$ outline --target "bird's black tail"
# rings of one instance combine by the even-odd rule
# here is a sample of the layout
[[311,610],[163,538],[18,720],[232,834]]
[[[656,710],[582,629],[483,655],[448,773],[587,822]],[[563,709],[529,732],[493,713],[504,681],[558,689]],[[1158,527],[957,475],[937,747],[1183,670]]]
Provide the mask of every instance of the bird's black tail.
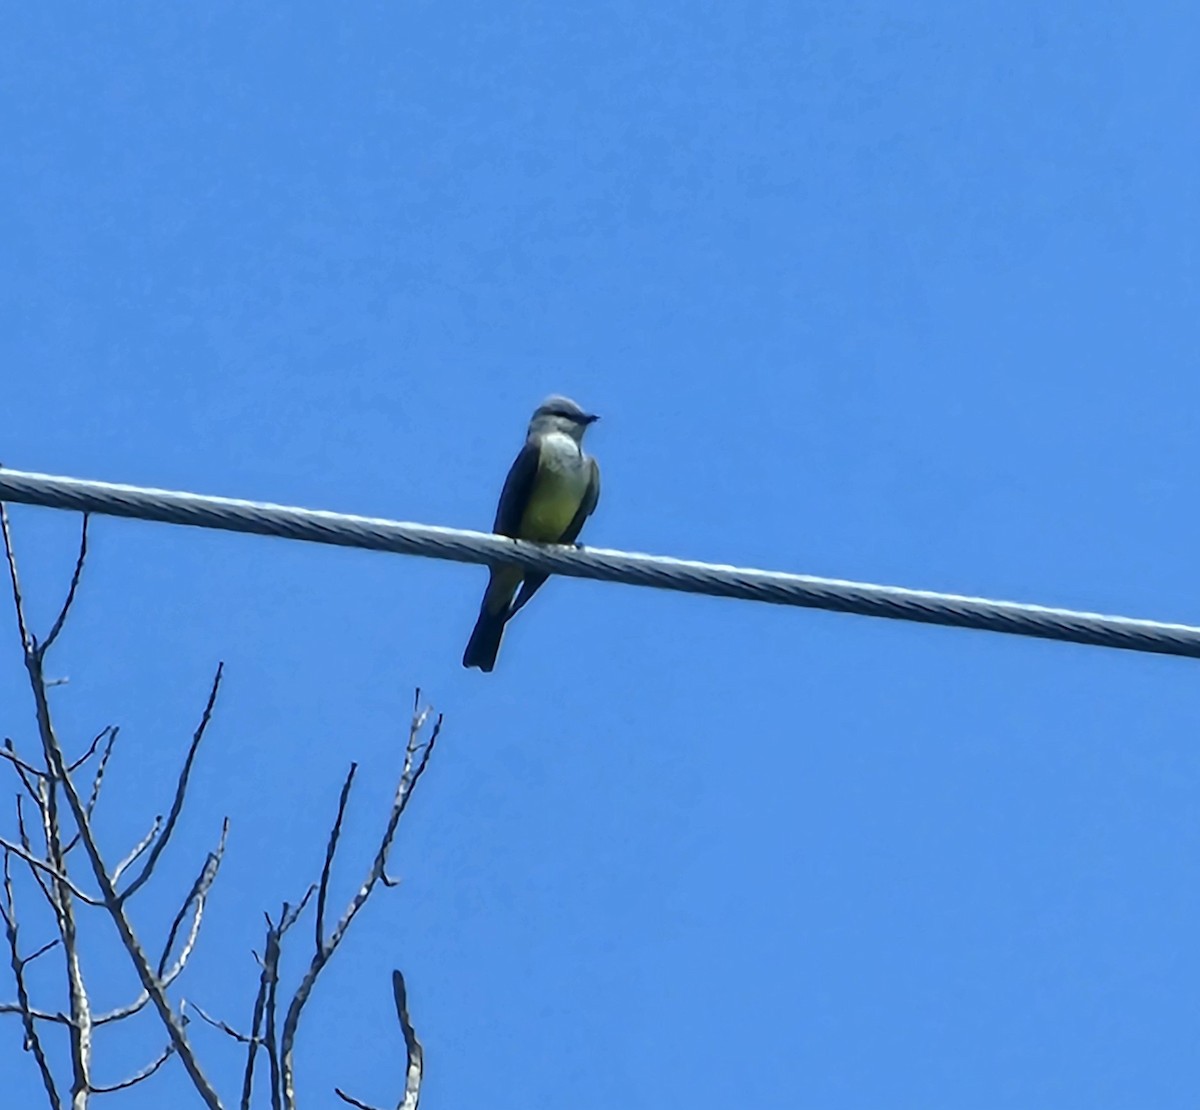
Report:
[[493,670],[505,627],[509,614],[506,612],[496,615],[488,613],[485,606],[481,611],[473,630],[463,656],[463,666],[468,668],[476,667],[485,672],[489,672]]

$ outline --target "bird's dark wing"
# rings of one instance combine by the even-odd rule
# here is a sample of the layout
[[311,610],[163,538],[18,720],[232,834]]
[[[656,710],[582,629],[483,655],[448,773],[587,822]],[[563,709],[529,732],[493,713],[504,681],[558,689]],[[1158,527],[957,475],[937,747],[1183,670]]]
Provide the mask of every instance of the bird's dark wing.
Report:
[[507,476],[499,501],[492,532],[514,538],[529,500],[540,457],[540,449],[537,445],[527,442],[514,461]]
[[[600,471],[595,458],[588,458],[591,474],[588,488],[576,514],[558,542],[565,544],[574,544],[587,517],[591,515],[598,503],[600,492]],[[520,591],[511,609],[510,617],[526,604],[537,590],[543,585],[549,576],[541,572],[528,572],[523,580]]]
[[579,535],[586,518],[592,514],[597,506],[600,494],[600,470],[595,458],[589,457],[588,461],[591,473],[588,488],[575,516],[561,538],[559,542],[563,544],[573,544]]

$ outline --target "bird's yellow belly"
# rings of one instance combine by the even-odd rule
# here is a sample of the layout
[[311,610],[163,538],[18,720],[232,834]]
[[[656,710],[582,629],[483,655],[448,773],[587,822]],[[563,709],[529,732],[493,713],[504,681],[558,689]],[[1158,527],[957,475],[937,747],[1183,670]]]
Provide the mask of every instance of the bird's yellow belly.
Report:
[[541,472],[521,520],[519,534],[521,538],[542,542],[557,542],[568,528],[580,506],[587,483],[586,476],[581,473],[563,473],[547,469]]

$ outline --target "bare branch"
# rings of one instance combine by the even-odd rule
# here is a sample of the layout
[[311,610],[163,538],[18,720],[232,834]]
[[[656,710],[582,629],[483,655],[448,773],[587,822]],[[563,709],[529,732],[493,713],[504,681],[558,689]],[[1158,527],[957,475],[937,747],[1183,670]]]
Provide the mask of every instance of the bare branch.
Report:
[[4,838],[0,838],[0,847],[24,860],[30,866],[46,873],[82,901],[93,906],[104,906],[104,901],[93,897],[80,890],[63,872],[46,862],[29,853],[19,845],[11,842]]
[[316,884],[312,884],[308,889],[300,901],[289,911],[287,903],[284,903],[280,924],[278,928],[280,938],[291,929],[303,912],[312,896],[317,890]]
[[421,744],[417,740],[429,714],[427,710],[414,717],[406,750],[405,765],[386,828],[367,878],[343,915],[329,941],[328,948],[332,951],[339,943],[352,921],[369,897],[375,884],[382,878],[398,824],[417,784],[424,772],[441,731],[444,716],[438,715],[428,742]]
[[27,966],[41,956],[57,947],[61,942],[57,937],[44,944],[29,955],[22,959],[22,965]]
[[[265,957],[260,963],[261,970],[259,986],[253,1010],[251,1033],[247,1041],[247,1057],[244,1073],[240,1106],[241,1110],[250,1110],[250,1101],[252,1093],[254,1068],[257,1049],[263,1042],[260,1036],[270,985],[270,977],[276,970]],[[266,954],[270,955],[271,935],[272,927],[268,916],[268,933]]]
[[[143,989],[134,1002],[99,1015],[93,1020],[93,1025],[98,1027],[125,1019],[141,1011],[150,1001],[150,993]],[[163,987],[170,985],[164,982]]]
[[417,1110],[423,1073],[423,1047],[417,1037],[407,1009],[407,993],[406,986],[402,973],[398,970],[393,970],[393,990],[394,1000],[405,1043],[407,1060],[405,1090],[403,1100],[397,1110]]
[[4,744],[0,749],[0,757],[9,760],[20,771],[32,776],[40,778],[45,776],[45,772],[33,766],[19,757],[16,753],[11,738],[5,738]]
[[61,1100],[56,1087],[50,1066],[41,1042],[30,1000],[24,971],[29,961],[19,956],[19,933],[11,874],[9,853],[5,851],[3,863],[3,878],[4,900],[0,913],[3,919],[10,955],[10,963],[16,984],[19,1012],[21,1016],[25,1034],[24,1047],[33,1054],[52,1110],[61,1110]]
[[[67,877],[58,806],[58,791],[61,787],[71,800],[78,801],[72,781],[66,772],[62,751],[53,730],[41,653],[31,635],[26,644],[24,661],[34,699],[46,773],[36,780],[36,795],[46,852],[46,864],[58,873],[44,891],[55,913],[61,939],[70,999],[69,1048],[72,1072],[71,1101],[73,1107],[85,1106],[89,1092],[93,1029],[90,1004],[80,958],[73,896],[87,902],[93,901],[76,888]],[[29,841],[19,812],[23,843]]]
[[23,650],[28,652],[34,649],[34,641],[25,618],[24,607],[14,549],[12,542],[7,507],[0,501],[0,535],[2,535],[6,556],[17,624]]
[[[14,772],[18,776],[27,795],[36,803],[41,804],[41,793],[47,778],[46,772],[25,764],[22,759],[21,763],[13,763]],[[11,740],[6,740],[5,747],[8,751],[15,753]],[[30,768],[32,774],[26,774],[26,765]],[[18,795],[18,806],[22,797]]]
[[327,845],[325,860],[320,879],[317,905],[315,929],[315,947],[317,952],[322,951],[324,944],[324,921],[327,892],[348,799],[357,770],[357,763],[352,762],[340,794],[336,816]]
[[118,897],[122,903],[130,897],[147,881],[170,838],[182,810],[191,771],[196,754],[212,715],[223,674],[223,662],[218,664],[201,720],[195,732],[177,783],[175,796],[162,834],[154,844],[141,872]]
[[151,829],[147,834],[115,868],[112,875],[112,881],[115,886],[119,881],[125,870],[135,862],[150,846],[161,831],[163,819],[161,815],[157,815]]
[[[88,800],[84,807],[90,819],[97,804],[107,766],[120,729],[115,726],[109,726],[99,736],[107,735],[107,740],[94,776]],[[80,835],[77,831],[62,849],[65,856],[79,844]],[[81,765],[94,752],[96,743],[99,737],[96,738],[86,754],[72,766]]]
[[[282,1088],[279,1046],[277,1034],[277,1003],[278,969],[280,954],[280,942],[282,931],[273,927],[269,923],[266,948],[264,954],[264,968],[268,969],[265,1014],[265,1040],[271,1075],[272,1110],[282,1110]],[[281,923],[287,920],[287,907],[285,902],[281,916]]]
[[[64,630],[78,596],[88,552],[89,517],[83,516],[78,555],[66,595],[43,643],[29,629],[6,508],[0,502],[0,522],[14,604],[45,760],[43,769],[19,756],[10,740],[0,750],[39,809],[44,845],[31,843],[18,797],[19,844],[0,838],[4,883],[0,911],[19,988],[15,1003],[0,1003],[0,1013],[18,1013],[26,1030],[26,1046],[37,1057],[52,1110],[64,1106],[39,1038],[49,1022],[66,1027],[71,1047],[71,1107],[83,1110],[90,1095],[130,1089],[156,1073],[171,1056],[177,1056],[208,1110],[222,1110],[219,1096],[201,1069],[188,1040],[186,1002],[175,1007],[166,990],[184,970],[197,943],[209,895],[222,863],[229,826],[224,820],[218,846],[209,853],[171,923],[155,963],[134,932],[126,902],[150,881],[180,821],[198,752],[213,715],[223,679],[223,663],[217,665],[204,707],[179,772],[170,808],[114,869],[107,868],[91,825],[119,729],[110,725],[97,734],[84,754],[68,765],[52,719],[43,661]],[[319,878],[294,906],[284,902],[276,919],[267,916],[266,943],[250,1033],[245,1033],[195,1007],[202,1020],[247,1049],[241,1106],[250,1110],[257,1048],[264,1048],[269,1059],[272,1110],[295,1110],[293,1052],[299,1021],[319,977],[376,887],[398,884],[386,868],[399,823],[439,739],[443,718],[437,715],[427,740],[422,739],[433,711],[421,708],[418,688],[401,770],[388,816],[366,876],[332,929],[326,913],[335,863],[358,765],[352,763],[342,786]],[[94,1018],[80,966],[76,927],[77,902],[106,909],[140,980],[141,990],[134,1003]],[[101,1086],[91,1083],[92,1031],[98,1025],[118,1021],[153,1005],[169,1037],[157,1058],[119,1083]],[[55,913],[60,935],[22,958],[12,897],[11,857],[23,860]],[[70,1014],[39,1012],[29,1002],[26,970],[31,963],[61,945],[71,997]],[[290,999],[280,999],[281,947],[286,934],[295,926],[310,900],[316,901],[313,955]],[[417,1110],[423,1071],[423,1049],[409,1019],[403,975],[393,972],[393,995],[406,1049],[405,1089],[399,1110]],[[78,886],[81,876],[68,874],[67,853],[82,844],[99,894],[89,895]],[[89,792],[83,795],[72,776],[100,751]],[[61,829],[59,806],[69,807],[74,828]],[[369,1106],[336,1088],[342,1102],[367,1110]]]
[[168,1044],[156,1059],[133,1075],[118,1083],[106,1086],[90,1086],[91,1093],[98,1094],[104,1094],[130,1088],[153,1075],[174,1052],[173,1044]]
[[106,727],[94,737],[87,750],[77,759],[67,766],[68,771],[73,774],[76,771],[94,754],[99,744],[111,733],[118,731],[118,726],[111,726]]
[[279,1067],[275,1023],[276,996],[281,939],[295,923],[316,890],[314,883],[293,910],[284,902],[277,926],[266,913],[267,932],[263,958],[258,960],[261,970],[259,986],[253,1009],[251,1033],[247,1041],[248,1046],[240,1106],[242,1110],[249,1110],[252,1091],[257,1049],[262,1046],[266,1049],[272,1077],[272,1106],[279,1106]]
[[[15,767],[16,773],[21,780],[30,797],[38,804],[44,831],[48,826],[45,804],[49,782],[45,772],[38,772],[36,777],[31,782],[21,767]],[[55,888],[40,870],[28,864],[30,873],[54,915],[62,930],[62,908]],[[18,830],[21,844],[27,853],[33,854],[33,846],[26,826],[24,814],[23,795],[17,794],[15,801]]]
[[[216,851],[208,856],[204,866],[172,923],[157,969],[158,983],[164,990],[172,984],[184,970],[196,943],[201,925],[206,898],[223,857],[228,826],[228,818],[223,823],[221,840]],[[133,1002],[94,1018],[94,1025],[105,1025],[125,1019],[141,1011],[150,1000],[150,993],[144,988]],[[180,927],[189,907],[194,904],[195,909],[187,937],[174,964],[164,971],[165,965]]]
[[[30,1008],[28,1012],[36,1021],[49,1022],[66,1026],[72,1026],[71,1019],[63,1013],[51,1013],[46,1011]],[[12,1014],[23,1015],[26,1011],[19,1003],[0,1002],[0,1014]]]
[[[277,996],[282,939],[297,922],[317,888],[315,883],[309,887],[300,901],[293,908],[286,902],[282,905],[278,923],[273,922],[269,915],[264,915],[267,923],[266,945],[263,958],[259,961],[262,969],[259,992],[256,1001],[242,1095],[242,1110],[247,1110],[251,1096],[255,1053],[260,1042],[267,1051],[271,1075],[272,1110],[281,1110],[282,1089],[279,1044],[276,1028],[277,1020]],[[265,1028],[260,1039],[259,1031],[265,1023]]]
[[177,961],[177,966],[181,972],[194,945],[199,929],[208,892],[217,875],[224,853],[230,821],[226,817],[223,822],[221,837],[217,849],[209,854],[188,895],[172,923],[158,964],[157,975],[162,979],[176,936],[189,907],[195,906],[190,933]]
[[[25,661],[35,702],[39,729],[50,775],[50,786],[60,785],[66,798],[106,907],[139,977],[168,1033],[172,1047],[209,1110],[220,1110],[221,1104],[218,1095],[199,1066],[187,1038],[183,1022],[174,1012],[124,911],[122,899],[114,888],[93,834],[86,808],[67,771],[62,749],[54,730],[43,678],[40,656],[35,652],[27,652]],[[79,1033],[90,1052],[90,1010],[82,1014],[88,1024]],[[78,1022],[81,1018],[76,1012],[76,993],[73,987],[72,1017]],[[73,952],[73,924],[71,941],[64,934],[64,947]],[[76,1087],[87,1077],[76,1073]],[[177,809],[183,802],[177,797]],[[86,1005],[86,996],[82,996],[82,1004]],[[92,1089],[89,1082],[83,1089]]]
[[87,546],[89,515],[84,512],[82,520],[80,547],[67,595],[60,611],[48,635],[38,650],[43,657],[60,634],[67,618],[76,595],[87,554]]
[[[218,666],[202,718],[194,734],[177,786],[170,814],[162,835],[148,848],[141,872],[125,892],[119,896],[92,832],[91,821],[116,736],[115,727],[102,732],[74,768],[82,766],[106,736],[107,743],[85,803],[77,789],[53,724],[49,701],[49,687],[42,664],[47,651],[62,632],[78,591],[87,549],[87,522],[85,518],[78,558],[66,598],[43,646],[39,644],[28,625],[6,510],[0,505],[0,528],[6,552],[11,588],[45,763],[45,771],[9,759],[39,808],[46,850],[43,860],[31,848],[20,809],[18,815],[23,845],[2,841],[6,862],[14,854],[29,866],[56,914],[66,964],[71,1003],[70,1019],[61,1018],[69,1030],[72,1076],[70,1104],[78,1110],[85,1106],[91,1093],[129,1088],[155,1073],[168,1056],[177,1054],[208,1110],[220,1110],[220,1099],[200,1068],[186,1037],[186,1019],[167,1001],[161,966],[156,974],[124,911],[124,899],[148,880],[179,819],[196,753],[211,717],[223,670]],[[93,1020],[79,959],[74,899],[105,906],[130,957],[144,990],[167,1030],[170,1044],[161,1056],[131,1078],[109,1087],[95,1087],[90,1080]],[[75,826],[75,842],[83,845],[101,896],[99,901],[83,893],[68,876],[58,808],[60,791],[68,804]],[[187,960],[198,932],[205,898],[220,855],[211,856],[187,903],[194,913],[191,928],[176,962],[176,975]],[[162,962],[166,961],[178,935],[182,916],[172,928]],[[34,1011],[25,1003],[25,1021],[37,1021]]]
[[240,1104],[241,1110],[250,1110],[257,1051],[262,1046],[267,1053],[271,1074],[272,1106],[277,1108],[280,1104],[280,1073],[276,1022],[277,990],[282,937],[293,927],[317,888],[315,884],[308,888],[301,900],[292,908],[286,901],[281,907],[278,924],[266,913],[266,942],[262,959],[255,955],[261,970],[260,981],[253,1009],[251,1031],[248,1036],[237,1032],[223,1022],[215,1021],[196,1008],[207,1021],[248,1046]]
[[[423,1047],[417,1037],[408,1013],[406,985],[402,973],[395,969],[392,976],[393,995],[398,1018],[405,1042],[406,1054],[405,1090],[396,1110],[417,1110],[423,1073]],[[360,1110],[378,1110],[352,1097],[340,1088],[335,1088],[335,1094],[344,1101]]]
[[[302,1012],[314,988],[317,978],[336,950],[355,917],[365,904],[384,874],[397,827],[415,787],[426,767],[440,733],[443,719],[439,714],[427,743],[422,743],[420,737],[430,711],[420,709],[418,690],[406,748],[403,768],[386,827],[366,878],[353,898],[330,936],[320,943],[289,1004],[280,1041],[280,1061],[283,1085],[283,1106],[290,1110],[295,1106],[293,1055],[295,1035]],[[331,848],[336,845],[336,823],[326,855],[326,870],[332,865]],[[323,885],[328,877],[323,875]]]
[[356,1099],[349,1095],[339,1088],[334,1087],[335,1094],[345,1102],[359,1110],[379,1110],[379,1109]]
[[89,798],[85,808],[88,815],[91,816],[97,803],[105,772],[115,743],[119,733],[119,728],[114,726],[108,729],[108,739],[106,743],[95,773]]
[[211,1026],[220,1030],[237,1042],[248,1045],[252,1043],[252,1039],[248,1036],[239,1032],[223,1021],[212,1017],[194,1002],[189,1002],[191,1008],[195,1010],[205,1022]]
[[[61,916],[61,909],[55,889],[39,870],[30,865],[29,870],[44,897],[54,913],[58,921]],[[28,852],[33,853],[32,843],[25,824],[24,816],[23,799],[19,794],[16,798],[16,809],[19,835],[22,846]],[[39,790],[44,792],[46,783],[39,780]]]

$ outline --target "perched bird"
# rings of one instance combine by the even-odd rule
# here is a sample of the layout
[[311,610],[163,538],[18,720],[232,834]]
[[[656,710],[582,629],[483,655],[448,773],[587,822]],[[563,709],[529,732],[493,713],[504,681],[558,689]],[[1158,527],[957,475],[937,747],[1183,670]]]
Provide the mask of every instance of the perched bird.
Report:
[[[533,413],[525,444],[508,472],[492,529],[496,534],[543,543],[574,544],[585,520],[597,506],[600,489],[599,469],[595,459],[583,453],[582,440],[587,427],[598,419],[568,398],[555,395],[546,399]],[[463,657],[463,666],[492,671],[506,624],[543,584],[549,575],[515,566],[493,567],[477,620]]]

